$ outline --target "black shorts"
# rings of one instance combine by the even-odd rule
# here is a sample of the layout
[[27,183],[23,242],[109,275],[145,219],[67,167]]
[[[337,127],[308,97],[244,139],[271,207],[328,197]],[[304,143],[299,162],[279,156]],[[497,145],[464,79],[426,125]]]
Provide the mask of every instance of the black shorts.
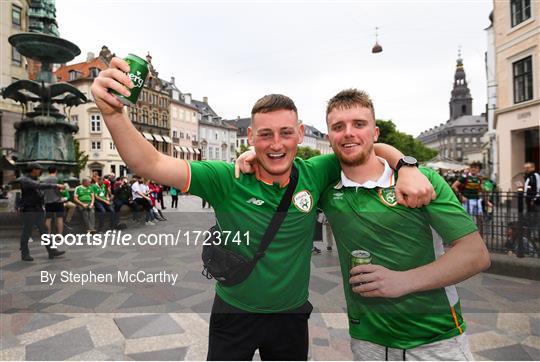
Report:
[[64,212],[64,205],[61,201],[56,203],[49,203],[45,204],[46,218],[52,218],[56,213],[56,217],[62,217]]
[[251,313],[236,309],[225,302],[216,295],[214,302],[210,319],[209,334],[208,360],[252,360],[255,352],[258,348],[261,360],[307,360],[309,343],[308,328],[308,320],[313,308],[309,302],[292,311],[271,314]]

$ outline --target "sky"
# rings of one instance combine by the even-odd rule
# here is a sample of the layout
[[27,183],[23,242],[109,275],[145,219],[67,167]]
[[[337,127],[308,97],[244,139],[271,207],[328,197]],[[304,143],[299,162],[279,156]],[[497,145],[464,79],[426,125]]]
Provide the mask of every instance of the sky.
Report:
[[[130,53],[145,57],[149,52],[160,78],[167,80],[174,76],[179,90],[199,100],[206,96],[213,109],[223,118],[249,117],[251,109],[256,100],[269,93],[282,93],[294,99],[302,121],[326,133],[325,112],[326,102],[339,91],[348,88],[357,88],[367,91],[372,96],[377,119],[393,120],[400,131],[416,136],[423,131],[447,121],[449,117],[449,103],[458,52],[460,47],[473,102],[473,115],[484,112],[486,100],[486,72],[484,59],[487,43],[488,16],[493,6],[492,1],[471,0],[377,1],[253,1],[106,0],[56,0],[57,18],[61,37],[79,45],[82,54],[71,63],[86,60],[87,53],[92,52],[97,56],[102,46],[107,45],[112,52],[122,57]],[[376,26],[383,52],[372,55]]]

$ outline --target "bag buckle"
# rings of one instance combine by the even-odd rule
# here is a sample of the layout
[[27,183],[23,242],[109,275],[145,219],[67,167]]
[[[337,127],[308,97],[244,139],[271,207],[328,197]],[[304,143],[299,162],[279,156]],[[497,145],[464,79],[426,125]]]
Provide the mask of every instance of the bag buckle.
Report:
[[209,273],[207,268],[205,267],[204,267],[202,272],[200,273],[208,279],[212,279],[212,275]]

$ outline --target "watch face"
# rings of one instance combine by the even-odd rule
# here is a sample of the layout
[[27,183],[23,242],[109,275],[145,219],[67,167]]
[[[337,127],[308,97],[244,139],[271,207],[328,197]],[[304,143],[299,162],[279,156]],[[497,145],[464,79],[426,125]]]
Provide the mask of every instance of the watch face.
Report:
[[404,163],[411,165],[413,165],[417,164],[417,160],[414,157],[410,156],[405,156],[403,159]]

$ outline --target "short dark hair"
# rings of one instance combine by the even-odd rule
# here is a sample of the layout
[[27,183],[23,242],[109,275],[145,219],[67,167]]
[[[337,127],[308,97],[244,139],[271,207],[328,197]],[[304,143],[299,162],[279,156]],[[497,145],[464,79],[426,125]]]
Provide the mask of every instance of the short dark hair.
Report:
[[289,110],[294,111],[297,116],[298,114],[297,109],[292,99],[284,95],[278,94],[269,94],[259,99],[254,105],[251,112],[252,123],[255,114],[260,113],[266,113],[281,110]]
[[48,169],[48,173],[53,174],[51,173],[55,173],[57,172],[57,168],[54,166],[49,166]]
[[329,100],[327,106],[326,112],[326,116],[335,109],[349,109],[358,106],[370,109],[375,121],[375,115],[373,103],[368,93],[364,91],[353,88],[349,88],[341,91]]
[[479,167],[477,168],[482,169],[482,163],[478,161],[475,161],[471,163],[470,162],[469,167]]
[[35,162],[32,162],[27,164],[27,171],[30,172],[35,169],[37,169],[42,170],[43,168],[39,163]]

